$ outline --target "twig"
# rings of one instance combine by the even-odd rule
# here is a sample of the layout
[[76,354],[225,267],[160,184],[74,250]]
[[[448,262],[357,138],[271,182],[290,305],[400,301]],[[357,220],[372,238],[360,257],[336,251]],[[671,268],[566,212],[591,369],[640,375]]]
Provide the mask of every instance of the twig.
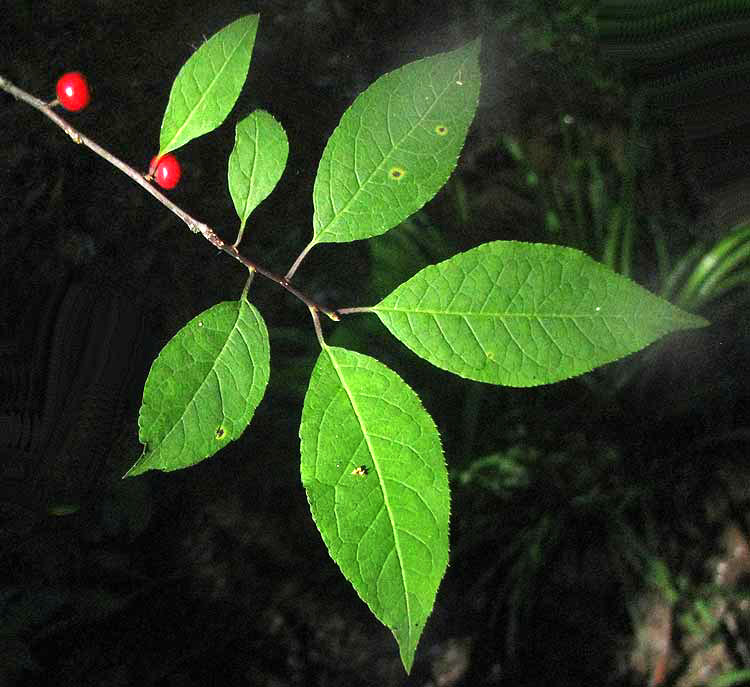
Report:
[[295,260],[286,275],[286,279],[291,279],[300,265],[302,261],[306,256],[310,250],[314,247],[315,243],[313,239],[306,247],[305,247]]
[[339,315],[344,315],[358,313],[364,313],[371,312],[374,308],[367,306],[357,307],[341,308],[336,311]]
[[318,314],[316,310],[310,307],[310,312],[313,320],[315,332],[319,343],[321,348],[325,350],[326,346],[323,336],[322,330]]
[[334,321],[341,320],[337,311],[324,307],[294,287],[286,276],[281,276],[258,265],[238,252],[235,246],[227,245],[210,226],[194,218],[166,197],[138,171],[109,152],[92,140],[78,131],[52,109],[52,103],[47,103],[19,88],[0,75],[0,88],[39,111],[51,120],[70,136],[73,141],[88,148],[124,173],[183,221],[192,232],[199,233],[215,247],[237,260],[250,270],[278,284],[314,311],[321,312]]

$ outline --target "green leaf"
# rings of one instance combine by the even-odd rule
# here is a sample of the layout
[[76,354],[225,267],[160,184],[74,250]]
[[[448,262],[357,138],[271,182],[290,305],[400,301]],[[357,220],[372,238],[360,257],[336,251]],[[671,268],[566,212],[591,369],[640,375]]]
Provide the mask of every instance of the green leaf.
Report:
[[731,670],[717,677],[710,682],[708,687],[731,687],[746,684],[750,681],[750,669],[738,669],[736,670]]
[[264,394],[269,376],[269,346],[267,329],[259,311],[244,299],[220,303],[203,312],[188,323],[168,342],[152,365],[146,382],[139,418],[139,438],[144,447],[143,454],[125,476],[133,476],[151,469],[170,471],[188,467],[214,454],[229,442],[239,438],[249,423]]
[[437,429],[414,392],[397,374],[373,358],[344,349],[325,346],[314,369],[304,404],[301,426],[301,475],[314,519],[332,558],[377,618],[391,629],[398,643],[403,664],[409,672],[419,638],[433,606],[438,587],[447,566],[449,548],[448,535],[450,500],[447,472]]
[[288,156],[288,140],[283,128],[271,114],[261,110],[257,110],[237,124],[235,134],[235,144],[229,158],[228,171],[228,185],[234,205],[241,222],[239,242],[248,216],[272,191],[282,175]]
[[477,39],[457,50],[417,61],[382,76],[356,98],[329,139],[320,162],[314,188],[314,237],[311,245],[329,242],[347,242],[379,235],[396,225],[421,208],[445,183],[454,169],[478,103],[480,80],[478,57],[481,42]]
[[441,368],[470,379],[511,386],[532,386],[550,383],[578,375],[643,348],[664,335],[677,330],[707,326],[704,319],[681,310],[577,250],[554,245],[499,241],[485,244],[420,271],[371,308],[392,333],[418,355]]
[[246,80],[259,21],[259,14],[242,17],[215,34],[190,57],[180,70],[173,84],[161,128],[159,156],[176,149],[193,139],[213,130],[223,122],[233,107]]

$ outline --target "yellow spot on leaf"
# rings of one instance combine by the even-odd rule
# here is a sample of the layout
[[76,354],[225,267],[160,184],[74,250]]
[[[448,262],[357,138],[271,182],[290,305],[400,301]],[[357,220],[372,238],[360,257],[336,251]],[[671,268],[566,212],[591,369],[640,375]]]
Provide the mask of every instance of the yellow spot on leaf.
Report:
[[397,181],[402,180],[406,174],[406,170],[402,167],[394,166],[389,170],[388,174],[390,179]]
[[215,435],[217,439],[221,440],[225,437],[226,433],[225,429],[223,427],[219,427],[216,431]]
[[446,125],[440,124],[435,127],[435,131],[439,136],[443,136],[447,135],[448,131],[448,127]]

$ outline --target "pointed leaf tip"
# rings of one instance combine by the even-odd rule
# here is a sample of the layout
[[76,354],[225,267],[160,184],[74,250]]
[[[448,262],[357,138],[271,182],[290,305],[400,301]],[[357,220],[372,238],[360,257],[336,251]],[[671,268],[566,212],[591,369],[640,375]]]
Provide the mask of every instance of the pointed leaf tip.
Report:
[[703,318],[687,313],[575,249],[553,245],[498,241],[487,243],[426,268],[401,285],[371,309],[395,336],[422,358],[457,375],[479,381],[512,386],[533,386],[555,382],[586,372],[641,349],[672,331],[706,326]]
[[259,14],[242,17],[219,31],[199,47],[181,68],[173,84],[161,128],[159,156],[176,149],[193,139],[213,130],[223,122],[235,104],[247,77],[259,21]]
[[281,124],[270,114],[262,110],[257,110],[237,124],[235,132],[235,143],[229,159],[228,168],[228,183],[232,199],[242,227],[251,213],[273,190],[281,177],[285,167],[289,149],[287,136]]
[[151,469],[170,471],[187,467],[213,455],[244,432],[264,394],[269,376],[269,346],[266,326],[256,308],[243,299],[218,304],[200,314],[188,323],[168,342],[152,365],[146,382],[139,418],[139,438],[144,447],[143,454],[124,476],[133,476]]
[[413,62],[382,76],[356,98],[329,139],[320,162],[314,188],[314,243],[347,242],[379,235],[401,222],[428,202],[446,182],[454,169],[478,104],[480,77],[478,57],[481,42],[477,39],[456,50]]
[[418,642],[433,606],[437,589],[447,567],[450,499],[447,472],[437,429],[415,393],[396,373],[371,357],[340,348],[326,347],[321,353],[312,374],[304,403],[301,427],[301,476],[315,522],[333,559],[375,616],[394,633],[405,669],[410,670]]

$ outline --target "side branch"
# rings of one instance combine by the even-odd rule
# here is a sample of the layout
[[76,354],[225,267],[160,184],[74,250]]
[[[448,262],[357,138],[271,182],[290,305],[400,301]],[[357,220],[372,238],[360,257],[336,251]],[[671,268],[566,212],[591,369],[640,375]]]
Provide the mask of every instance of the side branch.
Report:
[[50,105],[19,88],[0,75],[0,88],[39,111],[60,127],[76,143],[85,146],[117,168],[139,185],[184,222],[192,232],[199,233],[217,248],[240,262],[252,272],[256,272],[278,284],[300,300],[312,310],[321,312],[334,321],[340,321],[338,313],[319,304],[302,292],[292,286],[288,278],[273,273],[240,254],[235,247],[224,243],[211,227],[188,214],[158,190],[145,176],[86,136],[81,133],[55,112]]
[[296,259],[285,276],[286,279],[290,280],[293,276],[300,265],[302,261],[315,244],[313,239],[303,250]]
[[352,314],[359,313],[367,313],[372,311],[372,307],[368,306],[361,306],[363,307],[358,307],[340,308],[336,310],[337,314],[342,315]]

